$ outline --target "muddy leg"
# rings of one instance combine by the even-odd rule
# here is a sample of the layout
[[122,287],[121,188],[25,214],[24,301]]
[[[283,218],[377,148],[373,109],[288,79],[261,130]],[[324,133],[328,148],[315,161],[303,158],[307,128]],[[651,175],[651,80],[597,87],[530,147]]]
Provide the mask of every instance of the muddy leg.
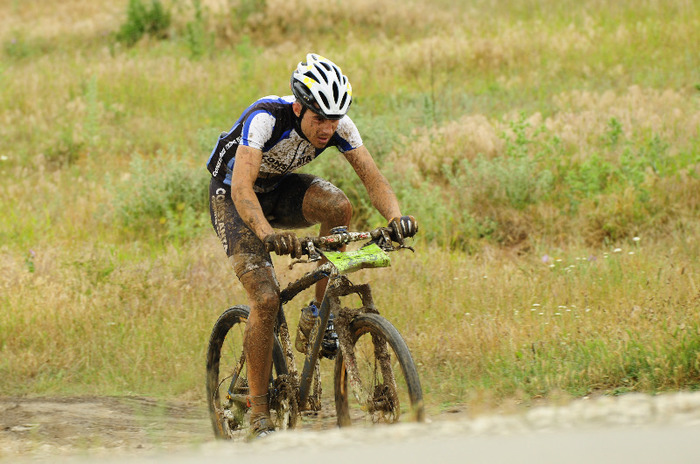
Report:
[[[352,216],[352,206],[344,192],[330,183],[324,180],[319,180],[311,185],[308,189],[304,197],[302,208],[303,215],[309,222],[316,223],[320,223],[319,236],[327,235],[333,227],[342,226],[348,226]],[[327,284],[327,279],[323,279],[316,284],[316,301],[320,303],[323,298]]]
[[[269,378],[272,366],[272,354],[274,338],[274,326],[280,303],[279,296],[279,285],[272,268],[258,268],[241,276],[240,280],[248,295],[251,309],[245,333],[244,348],[246,355],[247,375],[249,386],[249,396],[254,397],[260,397],[268,394]],[[250,401],[252,414],[262,413],[269,414],[268,402],[254,399]]]

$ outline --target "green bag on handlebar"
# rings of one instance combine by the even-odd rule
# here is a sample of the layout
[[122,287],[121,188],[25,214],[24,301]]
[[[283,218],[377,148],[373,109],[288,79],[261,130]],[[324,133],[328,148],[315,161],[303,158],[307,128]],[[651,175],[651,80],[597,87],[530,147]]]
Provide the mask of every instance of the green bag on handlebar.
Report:
[[376,244],[373,243],[354,251],[344,252],[323,252],[323,255],[337,268],[339,273],[345,274],[357,271],[366,268],[373,268],[386,267],[390,266],[390,256]]

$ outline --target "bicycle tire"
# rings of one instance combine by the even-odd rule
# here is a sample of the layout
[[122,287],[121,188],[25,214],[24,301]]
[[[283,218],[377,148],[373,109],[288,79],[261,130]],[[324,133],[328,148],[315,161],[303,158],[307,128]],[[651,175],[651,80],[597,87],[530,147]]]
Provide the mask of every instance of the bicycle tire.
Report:
[[[361,394],[356,396],[352,387],[348,385],[348,377],[345,360],[341,349],[336,359],[334,377],[335,401],[338,426],[343,427],[353,425],[383,423],[393,423],[402,420],[424,421],[425,416],[422,391],[417,370],[408,347],[396,328],[382,316],[372,313],[367,313],[356,316],[350,324],[351,347],[358,370]],[[390,371],[389,375],[385,375],[379,365],[382,355],[377,352],[377,346],[387,346]]]
[[[248,406],[240,399],[247,396],[247,378],[243,353],[243,338],[246,324],[250,311],[249,306],[238,305],[225,310],[215,323],[210,336],[207,353],[206,372],[206,387],[208,407],[215,436],[221,439],[243,440],[247,438],[249,424],[247,416]],[[275,388],[276,380],[287,374],[286,363],[279,340],[275,336],[273,348],[273,370],[270,381],[270,393]],[[239,399],[232,400],[228,391],[230,385],[234,386],[230,393]],[[236,377],[235,385],[232,381]]]

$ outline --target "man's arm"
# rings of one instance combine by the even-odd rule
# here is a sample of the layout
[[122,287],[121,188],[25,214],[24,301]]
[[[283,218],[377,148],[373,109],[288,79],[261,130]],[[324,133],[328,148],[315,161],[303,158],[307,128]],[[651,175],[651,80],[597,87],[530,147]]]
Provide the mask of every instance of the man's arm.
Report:
[[232,176],[231,196],[235,206],[241,217],[257,237],[263,240],[269,235],[275,232],[265,217],[259,202],[253,188],[255,182],[258,176],[262,160],[262,151],[257,149],[242,145],[239,145],[236,152]]
[[401,211],[395,194],[385,176],[381,173],[369,152],[364,145],[355,149],[345,152],[345,156],[361,180],[367,191],[372,204],[384,218],[388,221],[401,216]]

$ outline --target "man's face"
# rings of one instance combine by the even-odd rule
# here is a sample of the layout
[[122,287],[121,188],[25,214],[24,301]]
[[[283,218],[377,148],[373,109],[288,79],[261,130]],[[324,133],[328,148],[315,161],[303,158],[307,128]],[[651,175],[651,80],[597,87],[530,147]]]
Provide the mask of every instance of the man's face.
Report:
[[[333,134],[334,134],[339,124],[339,120],[331,120],[327,119],[315,112],[309,110],[304,112],[304,115],[301,121],[301,128],[304,134],[314,147],[320,149],[325,148]],[[294,103],[293,108],[296,115],[299,116],[302,108],[300,103]]]

